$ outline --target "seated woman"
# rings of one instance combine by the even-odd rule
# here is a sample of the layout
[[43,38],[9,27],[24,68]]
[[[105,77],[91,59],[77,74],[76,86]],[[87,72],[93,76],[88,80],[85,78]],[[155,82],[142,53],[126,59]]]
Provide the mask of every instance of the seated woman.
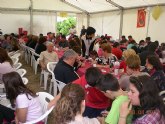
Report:
[[36,94],[25,86],[20,76],[17,72],[11,72],[3,75],[3,79],[2,77],[5,86],[7,99],[9,99],[11,104],[11,106],[16,108],[15,115],[16,116],[15,119],[16,123],[23,123],[28,122],[34,120],[38,118],[42,115],[42,109]]
[[126,66],[127,68],[126,62],[127,58],[132,55],[136,55],[136,53],[133,49],[130,49],[123,51],[123,55],[122,53],[123,59],[120,63],[119,69],[124,69],[125,74],[126,72]]
[[[103,57],[101,58],[97,60],[99,60],[98,63],[98,64],[102,64],[101,65],[97,65],[97,67],[102,67],[106,66],[109,67],[109,64],[112,63],[113,63],[118,60],[116,56],[115,55],[111,53],[111,46],[107,43],[105,43],[101,45],[101,47],[103,51]],[[101,63],[100,60],[101,59]]]
[[142,72],[140,72],[140,65],[141,63],[139,55],[135,54],[136,55],[130,55],[126,60],[127,69],[126,74],[122,75],[120,79],[119,78],[120,87],[124,90],[129,90],[129,77],[133,75],[135,76],[142,75],[148,75],[149,77],[148,73]]
[[123,103],[120,109],[120,114],[119,123],[117,124],[127,124],[126,122],[126,118],[127,116],[130,112],[131,108],[131,106],[133,106],[133,110],[131,112],[133,115],[133,117],[132,124],[164,124],[165,122],[165,106],[162,99],[159,95],[159,91],[155,84],[154,80],[149,77],[150,76],[144,75],[142,76],[136,76],[138,77],[132,76],[130,78],[130,86],[129,84],[130,91],[128,92],[128,96],[130,100],[130,101]]
[[2,75],[6,73],[14,71],[15,69],[12,67],[13,63],[11,59],[8,55],[6,50],[2,48],[0,48],[0,82],[2,79]]
[[153,81],[154,79],[156,83],[159,90],[161,91],[165,90],[165,75],[163,71],[163,67],[161,63],[159,58],[158,57],[154,55],[151,55],[147,57],[146,62],[146,72],[148,72],[151,77],[152,79],[153,77]]
[[69,83],[71,84],[67,84],[63,89],[61,93],[61,96],[58,101],[55,108],[55,116],[54,114],[55,123],[53,124],[99,124],[98,120],[96,118],[90,119],[86,117],[83,117],[82,115],[84,111],[85,107],[85,93],[83,89],[80,85],[76,84]]

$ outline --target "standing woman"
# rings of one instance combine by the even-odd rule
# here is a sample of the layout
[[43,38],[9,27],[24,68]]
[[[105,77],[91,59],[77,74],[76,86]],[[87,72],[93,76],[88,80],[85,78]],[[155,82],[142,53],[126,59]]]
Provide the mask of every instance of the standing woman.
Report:
[[2,77],[5,86],[6,92],[6,98],[10,100],[11,106],[16,108],[15,115],[16,116],[15,119],[16,123],[23,123],[28,122],[34,120],[38,118],[42,115],[42,109],[36,94],[25,86],[20,76],[17,72],[11,72],[3,75],[3,79]]

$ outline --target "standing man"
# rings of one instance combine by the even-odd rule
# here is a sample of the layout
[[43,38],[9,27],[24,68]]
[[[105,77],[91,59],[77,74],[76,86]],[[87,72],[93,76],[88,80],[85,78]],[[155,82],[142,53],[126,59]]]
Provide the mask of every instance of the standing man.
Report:
[[83,24],[80,34],[80,39],[84,34],[85,36],[86,31],[85,26]]
[[88,27],[86,32],[86,36],[82,38],[82,46],[83,58],[84,56],[88,57],[90,52],[91,51],[92,51],[94,46],[95,40],[95,34],[96,30],[92,27]]

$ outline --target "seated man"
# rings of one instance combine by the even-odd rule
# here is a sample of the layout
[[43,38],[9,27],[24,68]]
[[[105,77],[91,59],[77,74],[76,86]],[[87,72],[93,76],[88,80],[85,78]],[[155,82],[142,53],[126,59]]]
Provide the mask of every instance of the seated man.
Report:
[[74,70],[74,66],[73,66],[75,62],[76,62],[78,58],[78,54],[73,50],[71,49],[69,49],[65,51],[63,56],[62,58],[57,64],[54,70],[55,77],[56,79],[65,83],[66,83],[66,84],[71,82],[77,79],[78,79],[79,76],[77,74]]
[[45,70],[46,70],[47,66],[47,63],[50,62],[57,62],[58,61],[58,57],[57,53],[53,51],[54,45],[52,42],[47,42],[46,44],[47,50],[42,52],[41,52],[39,60],[39,63],[42,69]]

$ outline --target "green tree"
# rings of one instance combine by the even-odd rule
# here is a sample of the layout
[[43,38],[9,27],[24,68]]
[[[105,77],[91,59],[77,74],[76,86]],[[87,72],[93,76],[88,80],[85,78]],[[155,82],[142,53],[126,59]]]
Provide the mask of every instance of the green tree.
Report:
[[65,35],[68,35],[69,33],[69,29],[74,26],[76,26],[76,18],[72,17],[68,17],[67,19],[61,22],[57,22],[57,33],[61,33]]

